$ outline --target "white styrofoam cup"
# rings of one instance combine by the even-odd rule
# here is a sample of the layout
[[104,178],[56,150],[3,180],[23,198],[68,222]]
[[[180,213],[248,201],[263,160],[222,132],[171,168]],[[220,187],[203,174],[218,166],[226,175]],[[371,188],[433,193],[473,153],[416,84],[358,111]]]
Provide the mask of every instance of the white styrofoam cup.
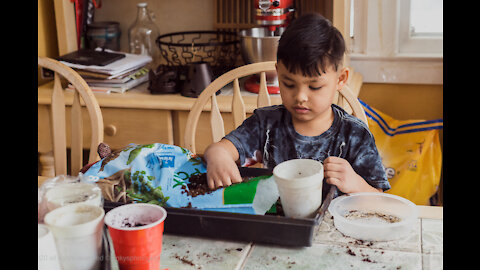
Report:
[[278,188],[283,209],[286,217],[299,218],[308,218],[313,217],[320,206],[322,202],[322,188],[324,172],[322,163],[318,161],[310,159],[292,159],[281,163],[276,166],[273,171],[274,178]]
[[53,187],[46,192],[45,197],[47,204],[47,208],[49,212],[57,208],[68,204],[79,203],[83,203],[98,206],[102,206],[102,198],[101,189],[94,184],[81,182],[76,183],[70,183],[60,184]]
[[55,240],[62,269],[91,270],[95,270],[100,268],[100,261],[105,213],[103,207],[85,204],[71,204],[54,209],[47,214],[44,219],[45,223],[52,232]]
[[48,228],[45,224],[38,224],[38,270],[61,270],[60,266],[57,250],[52,232]]

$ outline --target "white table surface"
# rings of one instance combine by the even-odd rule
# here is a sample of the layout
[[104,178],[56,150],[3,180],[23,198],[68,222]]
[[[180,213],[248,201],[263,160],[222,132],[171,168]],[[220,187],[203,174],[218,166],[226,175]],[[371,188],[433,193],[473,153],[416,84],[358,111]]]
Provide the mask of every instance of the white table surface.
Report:
[[[243,242],[218,240],[203,238],[164,234],[160,269],[251,269],[412,269],[443,269],[443,207],[436,207],[420,206],[420,218],[409,236],[398,240],[383,242],[375,242],[361,241],[345,236],[334,227],[332,216],[327,211],[321,224],[315,228],[313,244],[309,247],[289,247]],[[112,269],[118,269],[112,253]]]
[[[431,206],[417,206],[419,210],[419,218],[410,235],[402,239],[383,242],[364,242],[345,236],[334,227],[331,214],[327,211],[322,221],[315,229],[312,246],[296,248],[272,245],[194,237],[165,234],[163,238],[163,243],[160,269],[178,270],[185,269],[306,269],[416,269],[420,270],[435,269],[443,269],[443,207]],[[114,255],[113,244],[111,250],[110,262],[113,270],[119,269]],[[39,187],[46,178],[39,176],[38,181]]]

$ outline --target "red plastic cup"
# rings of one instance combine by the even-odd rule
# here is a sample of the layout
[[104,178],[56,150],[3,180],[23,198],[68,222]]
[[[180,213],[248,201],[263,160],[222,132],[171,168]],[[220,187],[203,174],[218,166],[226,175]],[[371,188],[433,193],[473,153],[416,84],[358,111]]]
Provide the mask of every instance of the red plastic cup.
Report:
[[167,215],[166,210],[158,205],[142,203],[133,203],[117,207],[109,211],[105,216],[104,222],[108,227],[109,233],[112,240],[117,261],[121,270],[156,270],[160,269],[160,259],[162,247],[162,240],[164,228],[164,221]]

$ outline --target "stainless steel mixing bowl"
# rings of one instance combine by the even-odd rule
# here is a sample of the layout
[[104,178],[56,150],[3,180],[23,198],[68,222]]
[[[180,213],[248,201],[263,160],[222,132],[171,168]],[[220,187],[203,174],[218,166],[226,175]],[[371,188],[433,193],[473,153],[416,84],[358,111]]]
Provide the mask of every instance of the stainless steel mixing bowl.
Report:
[[[253,28],[241,30],[239,33],[241,46],[242,57],[245,63],[248,64],[267,61],[275,61],[277,52],[278,42],[282,33],[284,32],[285,28],[283,27],[279,27],[273,32],[261,27],[259,28]],[[267,72],[267,84],[278,84],[276,72]]]

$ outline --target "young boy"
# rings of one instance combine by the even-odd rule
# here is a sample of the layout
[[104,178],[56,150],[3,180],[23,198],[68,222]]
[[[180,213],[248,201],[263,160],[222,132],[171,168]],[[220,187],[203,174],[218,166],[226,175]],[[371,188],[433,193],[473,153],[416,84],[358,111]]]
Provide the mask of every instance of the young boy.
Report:
[[349,70],[342,66],[345,45],[341,33],[326,19],[322,15],[312,13],[301,16],[290,24],[280,38],[277,53],[277,62],[276,66],[282,104],[259,108],[235,130],[228,134],[220,141],[209,146],[203,154],[207,164],[207,180],[210,188],[229,185],[242,181],[236,164],[244,166],[257,162],[262,162],[266,168],[272,168],[284,161],[297,158],[312,159],[323,162],[326,182],[337,186],[342,193],[367,192],[381,192],[390,188],[385,172],[372,135],[365,124],[357,118],[348,114],[341,108],[332,104],[336,91],[340,90],[347,82]]

